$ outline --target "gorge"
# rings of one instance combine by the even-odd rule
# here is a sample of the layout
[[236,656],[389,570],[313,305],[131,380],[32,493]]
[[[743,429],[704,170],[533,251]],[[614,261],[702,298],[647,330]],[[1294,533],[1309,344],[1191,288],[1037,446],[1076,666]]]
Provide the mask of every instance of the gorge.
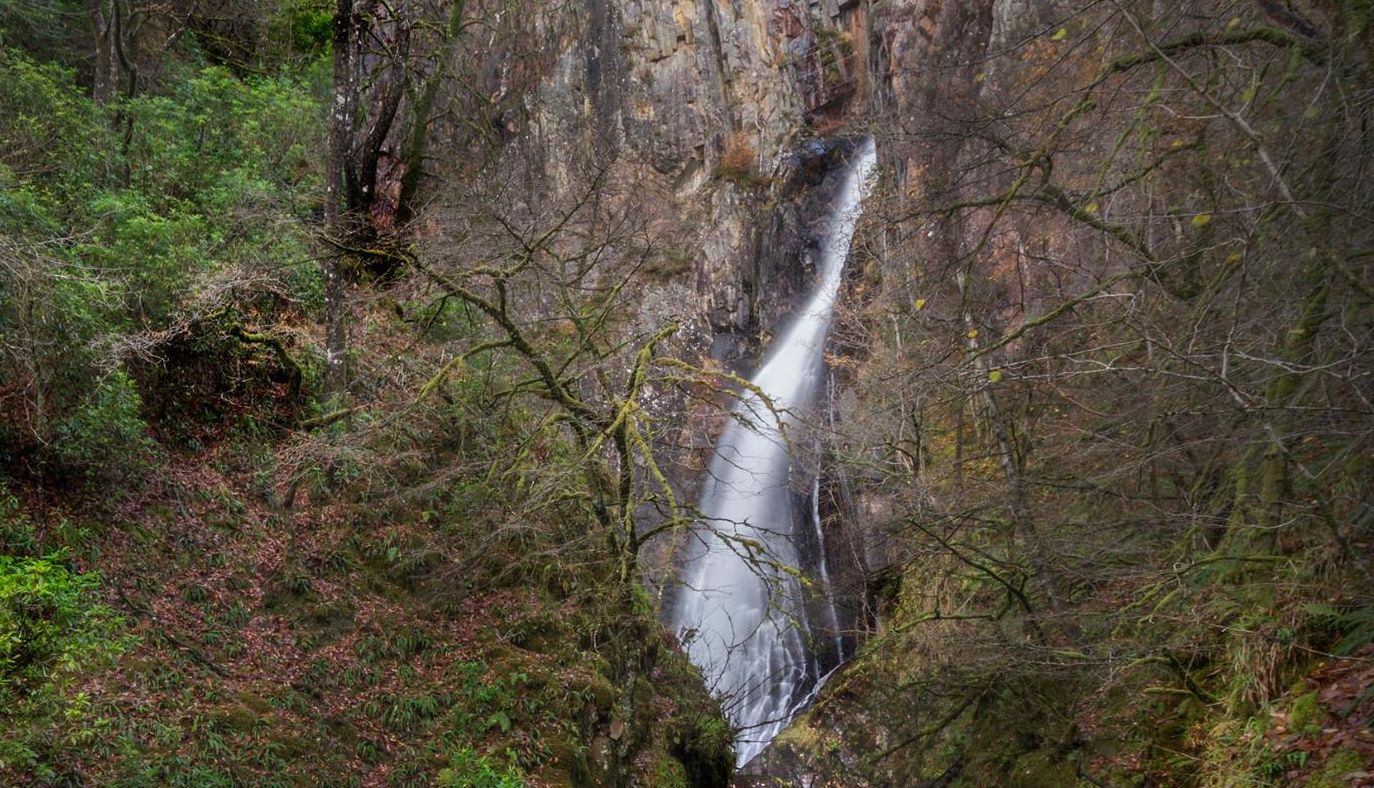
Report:
[[[764,748],[814,692],[826,666],[830,670],[842,660],[839,627],[825,563],[815,478],[801,494],[788,447],[816,393],[823,368],[822,354],[845,263],[877,156],[872,137],[858,142],[820,239],[815,288],[787,329],[781,333],[740,398],[717,444],[703,486],[699,508],[708,533],[696,536],[681,572],[683,586],[668,620],[714,692],[724,697],[737,731],[737,758],[743,766]],[[802,584],[816,586],[829,620],[811,620]],[[805,564],[798,548],[799,528],[811,528],[821,549]],[[808,576],[801,571],[808,563],[819,570]]]
[[1374,140],[1374,9],[1364,0],[143,0],[0,1],[0,785],[710,788],[778,786],[1358,786],[1374,771]]

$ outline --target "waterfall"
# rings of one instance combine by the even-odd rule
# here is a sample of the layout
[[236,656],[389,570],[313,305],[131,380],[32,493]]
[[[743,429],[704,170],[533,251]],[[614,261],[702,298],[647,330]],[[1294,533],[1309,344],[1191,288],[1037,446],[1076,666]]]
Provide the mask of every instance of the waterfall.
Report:
[[808,404],[823,366],[822,352],[848,251],[877,156],[872,138],[865,138],[856,148],[833,208],[817,268],[819,279],[815,293],[751,379],[753,387],[765,394],[781,416],[774,415],[754,390],[743,391],[718,442],[698,504],[708,530],[689,556],[681,573],[683,584],[669,620],[713,691],[723,699],[732,722],[738,730],[738,764],[746,764],[766,746],[808,700],[821,679],[821,663],[812,650],[795,526],[816,528],[812,538],[819,538],[820,521],[815,507],[800,519],[789,482],[791,460],[783,429],[795,421],[795,412]]

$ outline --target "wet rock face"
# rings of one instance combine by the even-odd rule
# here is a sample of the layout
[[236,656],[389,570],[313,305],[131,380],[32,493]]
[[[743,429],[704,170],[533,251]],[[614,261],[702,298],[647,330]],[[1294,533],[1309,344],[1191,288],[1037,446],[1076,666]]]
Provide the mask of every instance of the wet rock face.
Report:
[[796,265],[806,234],[795,198],[826,171],[833,150],[804,140],[837,131],[861,105],[866,86],[869,15],[867,0],[579,0],[535,27],[565,32],[547,38],[556,43],[523,107],[523,119],[505,124],[522,130],[513,146],[540,171],[535,181],[555,191],[570,190],[577,179],[576,162],[587,157],[615,158],[617,169],[639,181],[630,210],[650,208],[682,219],[670,232],[691,262],[691,275],[653,285],[668,303],[696,305],[685,317],[697,351],[727,360],[743,357],[761,332],[772,329],[809,273]]
[[775,21],[775,0],[677,0],[582,0],[580,7],[566,11],[576,18],[577,35],[568,39],[529,109],[548,142],[575,145],[609,145],[685,187],[695,173],[714,171],[726,136],[743,132],[763,163],[771,163],[801,127],[801,101],[785,50],[786,39]]
[[744,271],[746,285],[754,294],[753,320],[745,325],[736,324],[733,329],[757,338],[764,334],[777,333],[812,286],[826,222],[845,171],[844,164],[853,147],[853,140],[840,138],[813,141],[789,153],[780,166],[778,194],[757,236],[752,271]]
[[[513,129],[512,147],[535,172],[530,179],[540,189],[568,192],[577,181],[577,161],[613,158],[617,177],[634,185],[624,191],[622,211],[654,216],[652,223],[676,260],[638,288],[640,328],[661,325],[668,315],[678,315],[684,324],[673,352],[715,360],[746,375],[770,337],[779,331],[813,280],[816,237],[812,223],[832,198],[835,166],[848,151],[843,138],[879,119],[875,131],[889,187],[908,191],[907,173],[922,171],[922,161],[957,158],[957,145],[949,151],[905,145],[904,159],[887,152],[883,136],[909,133],[953,102],[976,99],[975,65],[989,49],[1043,23],[1036,3],[1017,0],[630,0],[581,0],[545,13],[562,16],[542,23],[552,34],[540,76],[502,127]],[[853,619],[862,619],[866,582],[886,561],[864,530],[877,523],[859,499],[824,512],[827,546],[844,546],[850,565],[834,557],[838,582],[851,587]],[[703,414],[683,416],[684,403],[670,402],[653,415],[662,423],[683,422],[680,456],[668,465],[682,496],[692,498],[715,425]],[[799,774],[813,768],[809,756],[793,762],[780,750],[777,773]],[[877,713],[868,730],[880,740],[888,734],[886,724]],[[857,742],[836,742],[836,753],[857,753]]]
[[779,51],[780,42],[770,22],[772,4],[766,0],[726,3],[704,0],[664,3],[659,0],[619,0],[619,22],[627,61],[624,76],[625,93],[621,114],[626,143],[662,173],[676,175],[699,165],[713,170],[724,137],[741,129],[753,137],[752,144],[764,161],[777,153],[797,128],[798,97]]
[[[518,104],[501,115],[501,128],[515,131],[512,148],[539,173],[530,180],[554,192],[574,188],[578,160],[615,158],[618,169],[642,182],[627,210],[653,205],[682,219],[675,232],[693,274],[663,284],[671,302],[696,304],[687,321],[697,320],[695,344],[702,352],[728,358],[746,350],[721,333],[752,336],[770,329],[783,311],[758,299],[781,271],[796,279],[794,252],[804,231],[786,201],[790,190],[809,179],[796,165],[824,167],[825,157],[807,141],[841,135],[881,117],[882,131],[901,132],[903,124],[920,124],[975,85],[965,73],[989,45],[1009,41],[1038,24],[1046,12],[1024,0],[890,0],[581,0],[537,13],[531,30],[548,51],[539,55],[539,74]],[[914,163],[884,156],[897,186]],[[786,287],[770,296],[785,302],[796,290]]]

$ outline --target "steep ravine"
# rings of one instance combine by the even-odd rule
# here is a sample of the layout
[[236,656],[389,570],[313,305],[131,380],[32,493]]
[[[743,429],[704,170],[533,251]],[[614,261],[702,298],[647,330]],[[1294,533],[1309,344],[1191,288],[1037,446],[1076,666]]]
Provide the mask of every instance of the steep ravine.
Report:
[[[869,129],[879,136],[901,133],[904,119],[962,97],[959,63],[976,61],[993,42],[1037,23],[1024,5],[1011,0],[950,3],[903,0],[894,3],[776,0],[665,2],[658,0],[587,0],[571,13],[564,49],[525,104],[524,133],[515,145],[541,164],[549,184],[569,184],[576,178],[564,165],[576,151],[611,151],[623,178],[634,183],[635,208],[674,218],[663,227],[689,265],[675,268],[641,296],[641,316],[647,325],[690,304],[681,341],[686,354],[712,358],[743,375],[813,282],[808,267],[809,219],[823,211],[834,152],[825,139]],[[880,505],[833,472],[822,470],[821,507],[850,647],[861,640],[873,613],[869,586],[888,560],[881,536],[861,513]],[[693,498],[710,459],[710,429],[676,437],[675,477],[685,498]],[[908,174],[925,166],[901,153],[882,151],[882,189],[906,190]],[[849,375],[843,369],[823,380],[830,418],[843,420]],[[847,277],[858,283],[875,260],[866,250]],[[671,403],[659,416],[670,422],[680,419]],[[767,772],[777,758],[763,757],[758,768]],[[936,157],[949,151],[928,150],[919,155]]]
[[[967,222],[907,210],[940,199],[983,198],[1006,185],[995,174],[960,191],[971,171],[1016,172],[1041,144],[1061,143],[1065,152],[1028,181],[1063,179],[1094,189],[1091,173],[1071,172],[1078,162],[1110,164],[1126,141],[1166,132],[1128,127],[1113,105],[1064,104],[1116,56],[1143,48],[1130,25],[1093,27],[1081,4],[1016,0],[816,0],[663,3],[659,0],[591,0],[551,73],[528,106],[530,145],[546,150],[607,149],[617,153],[619,171],[636,185],[634,205],[670,217],[680,265],[643,293],[640,317],[648,324],[670,312],[686,318],[679,351],[745,373],[806,287],[804,197],[825,157],[806,153],[814,141],[871,132],[882,150],[875,222],[860,231],[831,350],[839,362],[827,383],[828,414],[840,431],[863,420],[862,403],[884,387],[871,379],[914,338],[894,328],[943,292],[947,304],[978,300],[984,313],[948,311],[933,319],[977,355],[980,334],[1057,304],[1064,292],[1042,282],[1040,301],[1027,302],[1025,281],[1053,273],[1066,247],[1099,261],[1121,253],[1109,241],[1133,238],[1099,222],[1102,203],[1041,192],[1060,212],[1025,213],[983,233],[1001,214],[991,209]],[[840,572],[859,656],[834,677],[811,708],[756,760],[741,784],[946,785],[953,783],[1059,785],[1135,773],[1150,756],[1173,768],[1153,737],[1203,750],[1214,742],[1186,726],[1214,720],[1220,756],[1264,760],[1270,746],[1261,734],[1234,734],[1251,713],[1243,704],[1219,709],[1176,654],[1158,655],[1148,636],[1133,644],[1145,664],[1173,664],[1191,699],[1142,705],[1138,697],[1179,688],[1148,686],[1152,673],[1111,684],[1081,667],[1092,660],[1073,642],[1080,622],[1063,623],[1059,635],[1045,635],[1037,621],[1006,620],[992,607],[988,652],[977,653],[957,617],[944,618],[959,560],[939,550],[899,556],[882,529],[905,513],[893,504],[930,496],[916,481],[896,493],[873,475],[841,473],[842,462],[894,438],[888,431],[859,446],[835,447],[821,473],[827,545]],[[1166,177],[1158,209],[1193,220],[1175,220],[1173,239],[1206,234],[1221,182],[1183,169]],[[658,416],[686,425],[676,439],[674,478],[687,498],[698,490],[719,423],[669,402]],[[922,392],[910,392],[914,410],[901,429],[945,439],[944,450],[964,461],[966,433],[1002,444],[986,464],[1015,463],[1015,445],[982,423],[923,425],[918,415]],[[1291,45],[1290,74],[1315,46],[1273,31],[1276,3],[1256,3],[1214,13],[1209,30],[1256,29]],[[972,250],[992,272],[984,282],[968,284],[955,264]],[[1203,145],[1189,120],[1173,119],[1171,152]],[[1206,667],[1228,652],[1202,635],[1184,656]],[[1057,124],[1098,109],[1101,125],[1058,140]],[[1154,3],[1149,10],[1164,22],[1193,18],[1186,4]],[[917,471],[939,450],[918,440],[900,463]],[[1022,649],[1055,651],[1044,670],[1027,667]],[[1243,684],[1247,644],[1240,645],[1236,674],[1205,668]],[[1090,600],[1110,611],[1134,591]],[[1021,115],[1044,111],[1039,126],[1015,127]],[[928,576],[912,566],[931,556],[941,562]],[[977,377],[996,384],[1003,371],[976,367]],[[1309,667],[1294,660],[1285,676],[1297,682]],[[1017,402],[1031,421],[1041,402]],[[1222,500],[1207,511],[1225,517],[1232,503]],[[552,155],[554,183],[568,181]],[[1254,165],[1249,153],[1235,156],[1237,167]],[[1212,702],[1205,713],[1187,703]]]
[[[60,15],[52,2],[0,4],[0,777],[2,785],[263,784],[646,786],[1374,786],[1374,307],[1374,9],[1369,0],[649,0],[177,3],[112,0]],[[778,610],[801,622],[749,653],[763,668],[726,679],[700,630],[758,624]],[[879,151],[842,273],[824,251],[857,140]],[[783,416],[792,445],[755,450],[742,425],[761,392],[800,409]],[[747,587],[769,572],[788,593],[722,612],[697,603],[712,582]],[[740,523],[746,556],[706,579],[705,520]],[[739,688],[765,674],[770,694],[750,717],[710,690]],[[815,330],[804,355],[781,353],[807,324]]]
[[[743,392],[723,433],[716,439],[700,497],[703,522],[689,541],[669,621],[714,691],[727,699],[731,718],[740,733],[737,742],[740,763],[747,763],[770,741],[843,655],[814,493],[805,494],[805,473],[794,446],[808,423],[816,423],[814,403],[824,371],[823,352],[855,226],[859,220],[875,157],[872,138],[857,141],[844,169],[841,186],[817,237],[816,283],[802,306],[768,349],[765,362],[750,376],[751,388]],[[762,559],[805,571],[805,579],[760,563]],[[800,549],[805,535],[813,550],[809,556]],[[766,555],[752,556],[750,546],[759,544]]]

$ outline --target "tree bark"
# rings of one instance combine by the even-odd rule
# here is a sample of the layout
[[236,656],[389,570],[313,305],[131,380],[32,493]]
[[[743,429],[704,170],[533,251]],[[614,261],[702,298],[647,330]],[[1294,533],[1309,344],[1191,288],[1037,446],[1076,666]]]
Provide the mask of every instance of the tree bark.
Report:
[[[356,71],[354,67],[357,14],[354,0],[336,0],[334,31],[333,93],[329,113],[325,198],[323,214],[324,232],[339,241],[348,235],[350,216],[343,203],[347,164],[356,110]],[[327,244],[331,251],[323,258],[322,271],[325,282],[325,350],[324,393],[327,398],[342,394],[347,386],[346,364],[347,346],[347,258],[341,243]]]
[[119,61],[116,53],[114,37],[118,33],[115,21],[116,8],[113,3],[107,8],[101,0],[86,0],[85,9],[90,23],[95,59],[93,71],[93,99],[97,104],[104,105],[116,97],[119,90]]

